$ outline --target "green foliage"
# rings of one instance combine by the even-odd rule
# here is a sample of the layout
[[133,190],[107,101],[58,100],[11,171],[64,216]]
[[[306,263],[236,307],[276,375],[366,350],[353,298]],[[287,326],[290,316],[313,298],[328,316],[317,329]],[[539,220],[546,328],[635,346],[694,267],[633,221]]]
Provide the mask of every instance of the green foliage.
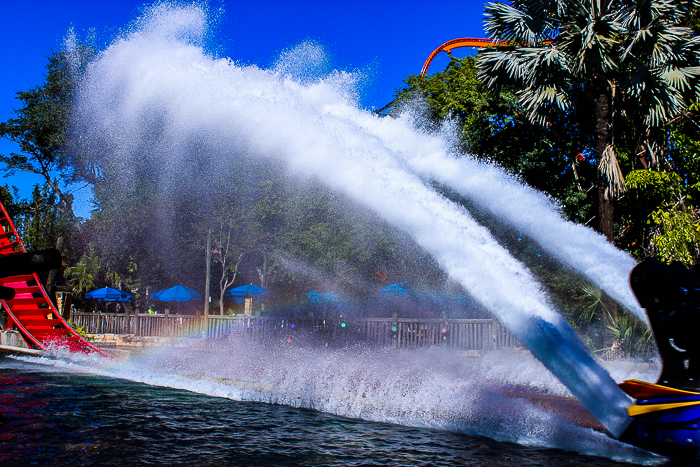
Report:
[[616,358],[647,357],[655,355],[655,345],[651,328],[650,328],[635,317],[628,315],[619,314],[612,319],[606,327],[612,339],[612,343],[610,347],[600,350],[604,358],[611,359]]
[[629,173],[625,179],[629,189],[627,207],[633,203],[638,228],[643,223],[642,229],[646,240],[630,250],[639,257],[654,256],[665,262],[680,261],[689,267],[700,259],[700,221],[696,210],[690,203],[688,194],[695,191],[695,186],[689,186],[677,173],[649,170],[636,170]]
[[[587,119],[579,119],[579,131],[592,137],[592,148],[600,175],[594,181],[598,194],[599,228],[612,242],[614,235],[612,199],[624,192],[623,173],[617,153],[632,154],[664,144],[667,138],[662,126],[683,114],[691,102],[700,96],[700,89],[695,84],[700,77],[700,45],[691,29],[681,25],[688,15],[688,3],[678,0],[627,2],[621,0],[547,1],[514,0],[508,3],[496,2],[486,5],[486,30],[490,38],[509,42],[510,46],[485,49],[478,55],[479,76],[491,90],[507,85],[518,88],[518,98],[531,121],[543,125],[554,122],[558,115],[581,116],[590,108]],[[655,164],[657,155],[649,154]]]
[[652,219],[659,228],[659,232],[653,236],[652,241],[656,258],[664,262],[680,261],[688,267],[692,266],[700,257],[700,219],[695,211],[684,207],[667,210],[660,209],[652,213]]
[[69,319],[68,323],[71,328],[82,337],[88,341],[92,341],[95,337],[85,332],[84,327],[79,327],[76,323]]
[[16,117],[0,123],[0,136],[8,139],[18,144],[21,152],[0,155],[0,164],[4,165],[5,174],[13,174],[19,171],[28,172],[42,176],[52,192],[57,198],[62,210],[74,218],[71,197],[61,188],[61,178],[65,181],[72,180],[73,168],[65,151],[65,142],[73,83],[68,57],[63,53],[55,53],[48,58],[46,81],[44,85],[35,87],[28,91],[17,91],[17,98],[22,105],[14,111]]
[[24,204],[24,209],[15,219],[15,224],[27,250],[38,250],[55,247],[58,237],[65,236],[70,233],[72,223],[68,216],[63,212],[55,194],[48,186],[40,187],[36,185],[32,193],[32,198]]
[[[586,280],[578,283],[577,299],[580,303],[575,318],[576,323],[586,329],[587,341],[592,350],[605,359],[639,357],[646,357],[652,355],[655,351],[652,331],[647,325],[634,316],[624,313],[611,313],[606,303],[603,292],[597,287]],[[595,334],[600,326],[594,323],[605,323],[605,329],[607,333],[607,344],[602,344]]]
[[583,281],[580,285],[580,295],[576,298],[581,301],[582,309],[576,318],[579,323],[584,323],[588,324],[592,322],[597,318],[609,313],[603,301],[603,293],[601,289],[587,281]]
[[20,200],[18,187],[6,185],[4,186],[0,186],[0,199],[11,219],[17,219],[19,215],[23,214],[26,210],[26,202]]
[[680,177],[675,172],[669,172],[649,170],[634,170],[629,172],[625,179],[626,184],[629,189],[637,189],[644,190],[646,195],[656,197],[668,202],[679,195],[682,191],[682,186]]
[[[404,82],[409,86],[401,90],[396,96],[399,102],[406,102],[416,98],[415,91],[420,90],[420,98],[426,102],[433,122],[438,124],[443,120],[452,118],[458,120],[462,127],[470,128],[476,125],[493,114],[493,108],[507,106],[512,103],[500,98],[501,96],[488,94],[483,84],[477,77],[474,57],[459,59],[453,57],[445,71],[439,71],[427,78],[417,75],[408,76]],[[463,135],[468,138],[471,134],[464,131]]]
[[101,270],[100,260],[96,254],[94,245],[90,244],[86,252],[79,261],[77,265],[67,268],[65,272],[65,276],[68,282],[73,288],[73,290],[83,294],[95,288],[99,274]]

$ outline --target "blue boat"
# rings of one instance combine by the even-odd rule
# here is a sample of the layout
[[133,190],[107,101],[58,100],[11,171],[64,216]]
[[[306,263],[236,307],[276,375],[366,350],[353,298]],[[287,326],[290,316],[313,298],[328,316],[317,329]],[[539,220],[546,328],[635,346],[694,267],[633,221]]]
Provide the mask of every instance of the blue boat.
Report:
[[625,381],[619,385],[635,402],[628,407],[628,413],[634,420],[621,439],[648,449],[664,453],[677,452],[682,447],[696,455],[700,446],[700,340],[696,336],[700,326],[700,268],[688,269],[677,261],[668,266],[650,258],[635,266],[630,276],[630,284],[641,306],[645,308],[662,361],[661,375],[656,383],[634,380]]

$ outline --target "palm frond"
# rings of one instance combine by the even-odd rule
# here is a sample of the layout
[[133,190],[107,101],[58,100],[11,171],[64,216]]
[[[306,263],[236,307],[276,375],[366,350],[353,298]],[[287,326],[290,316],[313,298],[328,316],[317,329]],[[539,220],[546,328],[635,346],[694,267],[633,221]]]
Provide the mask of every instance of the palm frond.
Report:
[[487,35],[491,38],[497,38],[520,45],[535,44],[547,39],[551,39],[556,36],[556,25],[551,22],[549,16],[543,13],[541,6],[536,6],[537,2],[517,2],[517,6],[512,6],[505,3],[497,2],[485,5],[485,17],[484,24]]
[[567,92],[554,86],[540,86],[542,87],[533,88],[522,91],[519,96],[521,103],[530,111],[535,111],[540,107],[551,105],[555,105],[559,110],[568,110],[571,103]]
[[583,310],[577,318],[578,321],[584,323],[591,323],[599,315],[603,313],[607,313],[607,309],[603,301],[603,297],[602,290],[588,281],[584,281],[578,286],[582,294],[578,299],[584,302]]
[[700,77],[700,66],[692,66],[694,67],[676,68],[669,68],[661,74],[662,79],[670,86],[682,92],[683,91],[690,89],[691,85],[693,79]]
[[[512,48],[480,53],[478,61],[479,77],[492,89],[506,83],[521,87],[520,100],[530,113],[532,121],[544,123],[551,109],[568,109],[575,97],[564,97],[563,92],[577,89],[572,83],[579,82],[579,89],[597,81],[596,86],[606,82],[616,83],[625,101],[637,107],[647,127],[656,127],[678,116],[690,101],[700,99],[700,36],[696,36],[690,28],[679,25],[690,8],[700,4],[700,0],[512,0],[508,4],[504,2],[490,3],[486,9],[486,24],[490,37],[515,42]],[[542,44],[542,38],[557,36],[557,41]],[[612,194],[619,188],[609,187]]]
[[617,68],[618,64],[617,51],[619,47],[619,40],[625,30],[619,18],[619,12],[613,8],[610,1],[590,1],[580,2],[576,8],[572,8],[567,17],[561,20],[560,36],[562,44],[574,58],[574,72],[578,77],[590,73],[607,73]]
[[682,113],[686,106],[682,94],[677,89],[669,87],[658,86],[650,90],[651,97],[650,102],[650,106],[645,121],[646,125],[652,127],[659,126]]
[[605,196],[608,200],[616,197],[623,193],[626,189],[625,180],[620,167],[618,161],[615,151],[612,145],[608,145],[605,149],[600,160],[598,168],[599,171],[608,184],[605,191]]
[[524,82],[524,72],[525,68],[521,66],[521,57],[512,51],[506,50],[486,50],[479,53],[477,57],[477,67],[478,65],[477,77],[489,88],[493,89],[500,85],[507,83],[517,83]]

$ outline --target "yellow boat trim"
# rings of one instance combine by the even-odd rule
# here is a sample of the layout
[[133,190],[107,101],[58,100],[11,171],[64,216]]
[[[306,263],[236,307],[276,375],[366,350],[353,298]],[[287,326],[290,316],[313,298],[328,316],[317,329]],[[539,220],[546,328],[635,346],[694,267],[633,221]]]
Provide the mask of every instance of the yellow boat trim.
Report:
[[691,391],[683,390],[661,385],[647,382],[635,379],[631,379],[629,380],[625,380],[624,382],[634,383],[642,386],[661,389],[674,392],[674,393],[678,393],[692,395],[700,395],[700,393]]
[[673,403],[661,404],[639,405],[633,405],[629,406],[627,410],[629,415],[633,417],[640,415],[677,408],[686,407],[700,404],[700,401],[693,401],[689,402]]

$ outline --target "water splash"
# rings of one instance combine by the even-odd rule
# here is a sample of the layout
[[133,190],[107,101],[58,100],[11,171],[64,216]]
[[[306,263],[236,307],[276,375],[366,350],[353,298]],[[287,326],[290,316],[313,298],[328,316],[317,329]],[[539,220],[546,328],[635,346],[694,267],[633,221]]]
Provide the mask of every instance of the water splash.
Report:
[[[536,394],[545,398],[570,396],[569,391],[528,352],[516,350],[494,351],[475,359],[448,349],[397,350],[356,347],[337,349],[296,344],[262,344],[236,340],[208,342],[189,339],[173,346],[153,350],[130,362],[118,361],[81,355],[56,354],[62,358],[14,357],[27,365],[23,370],[86,374],[92,374],[242,401],[254,401],[310,409],[350,418],[488,436],[493,439],[526,445],[552,447],[624,461],[646,464],[660,463],[662,458],[614,440],[600,432],[578,426],[561,414],[537,403]],[[648,377],[650,369],[641,368],[633,362],[613,363],[612,369],[625,377]]]
[[[630,421],[625,411],[629,401],[606,372],[595,363],[576,336],[549,303],[547,295],[528,269],[499,244],[487,228],[479,224],[463,207],[448,200],[432,189],[423,178],[427,175],[461,190],[480,204],[491,207],[527,233],[547,243],[551,238],[537,234],[548,229],[564,232],[572,228],[547,205],[547,224],[542,228],[532,224],[537,215],[519,216],[504,208],[515,196],[527,200],[516,206],[516,214],[543,205],[542,197],[502,175],[490,178],[505,180],[506,197],[477,179],[465,184],[448,176],[450,152],[444,141],[416,130],[404,120],[382,120],[358,108],[354,99],[356,75],[337,71],[320,78],[305,69],[304,76],[314,76],[314,80],[295,80],[279,62],[273,70],[237,65],[229,60],[209,57],[200,44],[205,34],[196,8],[157,7],[138,23],[136,29],[101,53],[89,66],[79,91],[74,122],[80,153],[91,155],[94,166],[111,168],[116,190],[129,184],[145,159],[168,169],[162,178],[155,180],[165,197],[170,183],[177,183],[167,172],[191,171],[191,141],[199,142],[199,158],[208,158],[226,166],[244,155],[282,164],[297,176],[312,177],[349,196],[408,234],[437,261],[444,270],[505,325],[581,400],[614,435],[620,435]],[[591,267],[590,249],[605,251],[598,236],[586,234],[574,249],[562,247],[564,260],[588,273],[633,309],[630,299],[621,291],[627,287],[624,270],[633,264],[625,254],[596,255],[597,267]],[[469,168],[478,168],[484,175],[495,169],[467,159],[455,162],[459,175]],[[292,69],[297,70],[298,60],[293,52]]]
[[480,162],[469,156],[454,157],[450,153],[447,138],[435,138],[427,144],[416,142],[415,132],[406,131],[408,125],[401,121],[412,117],[405,113],[400,119],[381,126],[367,125],[367,115],[355,114],[347,118],[357,118],[356,123],[377,135],[387,147],[400,154],[413,170],[455,190],[510,224],[519,232],[530,237],[552,255],[582,274],[637,316],[641,320],[648,323],[648,318],[634,296],[628,283],[629,273],[636,263],[629,254],[616,248],[600,234],[579,224],[564,220],[555,203],[543,193],[526,186],[511,175],[494,165]]

